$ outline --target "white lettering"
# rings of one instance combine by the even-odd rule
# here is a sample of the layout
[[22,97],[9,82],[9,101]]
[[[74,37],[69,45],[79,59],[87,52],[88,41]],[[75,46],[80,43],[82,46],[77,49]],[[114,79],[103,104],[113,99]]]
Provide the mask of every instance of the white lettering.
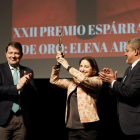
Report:
[[95,35],[95,25],[88,25],[88,35]]
[[47,31],[47,28],[45,27],[40,27],[40,37],[44,37],[44,33],[48,32]]
[[81,25],[80,24],[77,28],[77,34],[80,35],[84,35],[86,31],[85,26]]
[[41,54],[45,54],[47,51],[47,46],[45,44],[41,44],[39,47],[39,53]]
[[114,42],[110,52],[113,52],[113,50],[116,52],[118,52],[118,48],[117,47],[116,42]]

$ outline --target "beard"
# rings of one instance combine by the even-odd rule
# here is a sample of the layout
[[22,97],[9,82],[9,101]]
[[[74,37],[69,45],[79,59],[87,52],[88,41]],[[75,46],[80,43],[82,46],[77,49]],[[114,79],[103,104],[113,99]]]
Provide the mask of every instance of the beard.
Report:
[[128,60],[126,60],[127,65],[128,64]]

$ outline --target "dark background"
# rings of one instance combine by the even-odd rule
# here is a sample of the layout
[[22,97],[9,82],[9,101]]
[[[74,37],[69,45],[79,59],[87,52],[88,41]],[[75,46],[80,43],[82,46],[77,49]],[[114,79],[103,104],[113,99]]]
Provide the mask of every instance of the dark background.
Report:
[[[34,123],[32,127],[32,129],[30,133],[30,137],[35,140],[43,140],[48,139],[53,140],[62,139],[67,140],[67,131],[65,127],[65,113],[66,99],[66,95],[67,91],[64,89],[62,89],[53,85],[49,82],[49,79],[35,79],[35,84],[38,91],[39,93],[37,105],[38,103],[38,107],[34,118]],[[108,88],[109,90],[108,84],[104,82],[103,87],[98,100],[98,109],[100,120],[99,135],[98,140],[104,140],[102,139],[113,140],[117,140],[119,135],[120,135],[120,130],[118,126],[117,119],[117,99],[115,96],[109,95]],[[120,78],[117,80],[119,81],[122,79]]]

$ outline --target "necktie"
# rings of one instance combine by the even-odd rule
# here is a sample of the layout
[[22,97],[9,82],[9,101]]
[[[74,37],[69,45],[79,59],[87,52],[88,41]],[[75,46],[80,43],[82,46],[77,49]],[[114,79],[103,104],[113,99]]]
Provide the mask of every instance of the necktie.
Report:
[[132,66],[130,66],[122,82],[123,83],[131,72],[132,70]]
[[132,66],[130,66],[128,71],[127,76],[131,73]]
[[[17,69],[15,68],[11,68],[14,70],[13,77],[14,85],[17,85],[18,83],[18,76]],[[15,112],[16,113],[19,109],[19,105],[15,103],[14,102],[12,108],[13,112]]]

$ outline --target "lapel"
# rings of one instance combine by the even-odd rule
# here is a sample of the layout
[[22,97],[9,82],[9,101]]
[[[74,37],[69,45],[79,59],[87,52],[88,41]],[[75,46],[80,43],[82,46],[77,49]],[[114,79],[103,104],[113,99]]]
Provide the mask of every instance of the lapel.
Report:
[[[24,70],[22,66],[20,64],[19,66],[20,73],[20,77],[21,79],[24,75]],[[23,88],[21,88],[20,91],[21,93],[23,90]]]
[[24,76],[24,70],[22,66],[20,65],[19,64],[20,74],[20,78]]
[[121,83],[124,83],[128,77],[127,74],[129,70],[130,66],[126,69],[126,70],[124,75],[121,81]]
[[[128,83],[126,84],[130,83],[134,72],[138,70],[136,69],[140,69],[140,60],[133,68],[131,72],[126,78],[124,81],[124,83]],[[128,67],[127,72],[129,68],[130,67]],[[126,74],[127,74],[127,73],[126,72]]]
[[6,78],[11,85],[14,85],[13,78],[10,68],[8,62],[5,63],[5,67],[6,77],[8,78]]
[[[12,73],[11,72],[8,62],[5,63],[5,68],[6,74],[8,78],[9,81],[13,84],[14,84],[13,81]],[[20,78],[24,76],[24,70],[22,66],[20,65],[19,64],[20,74]]]
[[133,67],[132,72],[132,73],[136,71],[135,70],[139,69],[140,67],[140,61],[138,61],[138,63]]

